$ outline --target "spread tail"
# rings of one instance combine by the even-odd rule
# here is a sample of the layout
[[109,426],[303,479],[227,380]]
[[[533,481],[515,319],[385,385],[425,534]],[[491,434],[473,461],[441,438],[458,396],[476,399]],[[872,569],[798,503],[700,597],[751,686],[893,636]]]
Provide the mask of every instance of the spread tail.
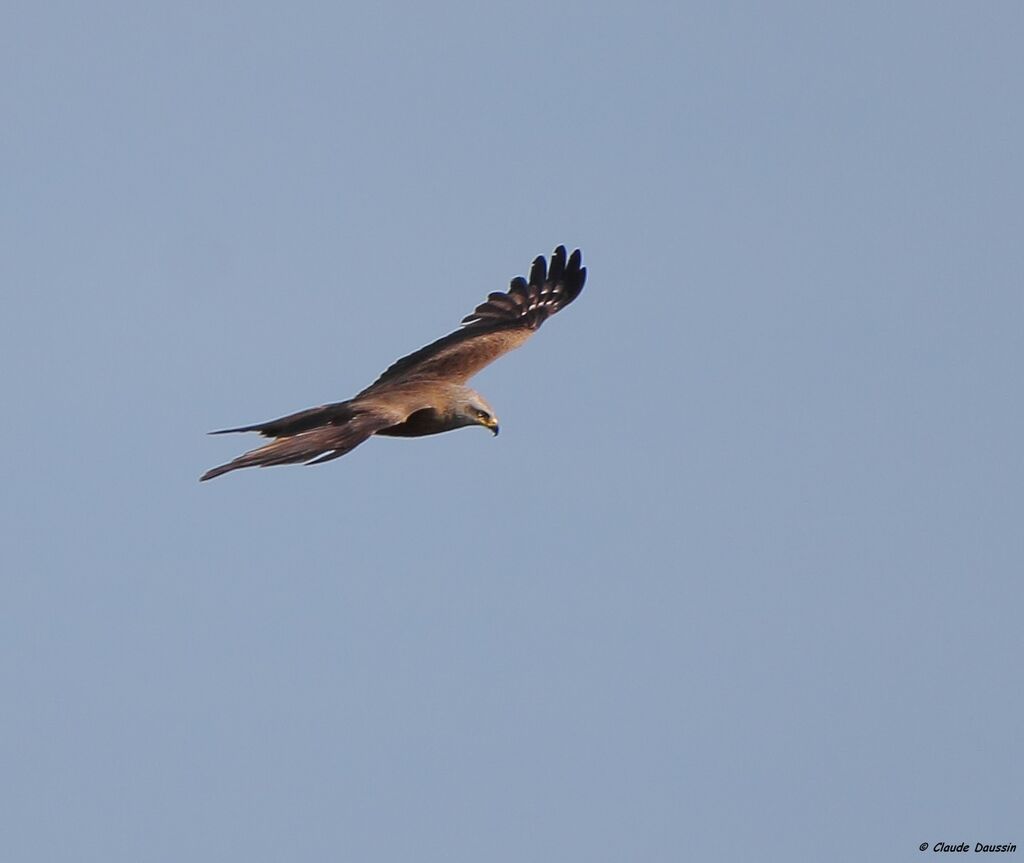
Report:
[[330,425],[312,429],[292,436],[280,438],[248,452],[226,463],[210,469],[200,477],[200,481],[205,481],[237,469],[256,466],[262,467],[287,464],[305,463],[309,464],[326,462],[342,456],[363,442],[376,431],[391,424],[392,420],[384,420],[371,414],[360,414],[341,426]]

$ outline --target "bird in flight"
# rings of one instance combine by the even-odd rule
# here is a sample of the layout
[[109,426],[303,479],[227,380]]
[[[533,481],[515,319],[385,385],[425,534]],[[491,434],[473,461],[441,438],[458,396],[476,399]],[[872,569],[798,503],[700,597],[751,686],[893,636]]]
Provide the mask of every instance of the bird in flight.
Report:
[[436,434],[467,426],[480,425],[498,435],[499,425],[494,410],[481,395],[465,385],[468,379],[503,354],[523,344],[546,319],[574,300],[584,287],[586,275],[578,248],[567,259],[565,246],[555,248],[549,264],[542,255],[534,259],[528,280],[520,276],[512,280],[508,292],[495,292],[462,321],[461,328],[392,364],[373,384],[349,400],[316,407],[266,422],[211,433],[256,432],[273,440],[201,475],[201,482],[240,468],[300,463],[319,464],[343,456],[373,435],[412,437]]

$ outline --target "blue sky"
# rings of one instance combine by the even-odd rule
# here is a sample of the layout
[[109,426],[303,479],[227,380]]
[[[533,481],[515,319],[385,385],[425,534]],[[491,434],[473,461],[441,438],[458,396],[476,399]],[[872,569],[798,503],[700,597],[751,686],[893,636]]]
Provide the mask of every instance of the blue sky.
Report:
[[[11,859],[40,861],[343,860],[907,860],[923,841],[1022,842],[1021,629],[1024,560],[1021,374],[1024,17],[1018,4],[688,4],[341,5],[54,4],[9,6],[0,14],[2,394],[7,416],[1,499],[0,663],[4,841]],[[197,475],[243,450],[249,441],[203,434],[353,395],[396,358],[446,333],[479,302],[560,242],[585,251],[587,290],[528,344],[474,379],[503,419],[498,439],[477,428],[421,440],[374,440],[328,466],[243,471],[200,486]]]

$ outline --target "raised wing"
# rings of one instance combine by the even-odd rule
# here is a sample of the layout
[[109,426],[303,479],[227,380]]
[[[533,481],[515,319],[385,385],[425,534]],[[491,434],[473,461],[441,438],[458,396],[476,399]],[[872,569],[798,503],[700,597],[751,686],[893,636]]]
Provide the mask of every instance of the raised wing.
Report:
[[551,256],[550,267],[542,255],[533,260],[529,281],[520,276],[512,280],[508,292],[495,292],[464,319],[462,328],[397,361],[360,395],[402,381],[417,379],[437,379],[462,384],[495,359],[525,342],[547,318],[572,302],[583,289],[587,269],[581,266],[581,253],[577,248],[567,260],[565,246],[558,246]]

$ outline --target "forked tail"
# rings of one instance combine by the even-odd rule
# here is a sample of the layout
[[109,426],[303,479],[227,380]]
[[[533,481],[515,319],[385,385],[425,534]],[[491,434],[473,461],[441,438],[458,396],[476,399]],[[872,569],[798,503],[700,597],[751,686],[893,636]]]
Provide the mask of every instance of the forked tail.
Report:
[[342,456],[363,442],[376,431],[388,425],[388,421],[364,413],[341,425],[331,425],[313,429],[292,436],[280,438],[248,452],[226,463],[210,469],[200,477],[200,481],[205,481],[237,469],[256,466],[263,467],[278,465],[303,463],[308,464],[322,463]]

